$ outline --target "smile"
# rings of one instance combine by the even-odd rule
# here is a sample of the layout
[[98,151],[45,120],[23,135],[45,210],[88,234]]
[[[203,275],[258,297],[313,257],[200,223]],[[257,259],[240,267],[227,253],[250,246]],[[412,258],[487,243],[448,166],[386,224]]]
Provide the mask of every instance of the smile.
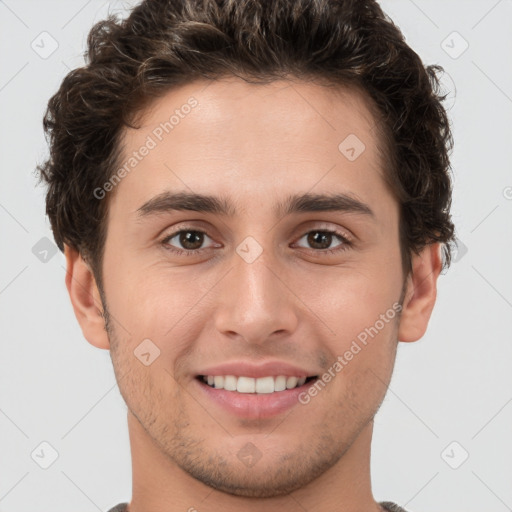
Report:
[[197,384],[198,390],[208,402],[232,416],[242,418],[246,420],[251,419],[259,420],[268,419],[279,415],[300,404],[299,397],[302,393],[306,392],[308,387],[318,380],[317,376],[303,377],[281,375],[256,377],[225,375],[198,375],[194,380]]
[[198,377],[209,386],[215,389],[223,389],[223,390],[249,394],[268,394],[276,392],[281,392],[299,387],[317,377],[301,377],[280,375],[276,376],[267,376],[258,378],[254,378],[245,376],[223,375],[203,375]]

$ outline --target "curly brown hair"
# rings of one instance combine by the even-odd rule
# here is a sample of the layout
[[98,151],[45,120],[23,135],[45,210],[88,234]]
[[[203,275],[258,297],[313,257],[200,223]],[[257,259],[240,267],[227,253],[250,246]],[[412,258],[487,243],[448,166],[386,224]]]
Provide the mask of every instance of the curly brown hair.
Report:
[[102,255],[106,236],[107,200],[98,200],[92,193],[112,177],[120,161],[120,140],[125,127],[133,127],[137,116],[153,100],[171,89],[198,79],[214,80],[227,76],[236,76],[252,83],[267,83],[292,76],[302,80],[321,80],[327,85],[352,87],[363,91],[374,114],[386,152],[386,179],[400,206],[400,241],[404,272],[411,270],[411,254],[432,243],[443,242],[444,267],[449,267],[451,259],[450,246],[455,234],[450,214],[452,188],[449,157],[453,142],[440,88],[441,67],[433,65],[425,67],[419,57],[406,43],[402,34],[374,0],[153,0],[144,0],[124,20],[112,15],[95,25],[89,32],[86,65],[70,72],[64,79],[58,91],[49,101],[43,124],[50,148],[50,157],[36,169],[48,186],[46,208],[57,245],[63,252],[65,244],[77,250],[90,264],[101,291],[102,277]]

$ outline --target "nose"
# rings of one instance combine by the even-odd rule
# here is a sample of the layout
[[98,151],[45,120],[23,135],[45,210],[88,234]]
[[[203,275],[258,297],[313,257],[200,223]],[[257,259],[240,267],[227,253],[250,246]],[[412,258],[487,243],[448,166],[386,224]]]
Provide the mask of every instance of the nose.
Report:
[[215,325],[218,332],[235,340],[239,339],[248,343],[261,345],[277,336],[287,337],[293,334],[298,324],[298,301],[293,292],[293,286],[287,282],[288,273],[279,266],[276,259],[267,257],[265,250],[255,261],[249,263],[235,253],[233,257],[233,266],[221,282],[219,292],[221,298],[215,311]]

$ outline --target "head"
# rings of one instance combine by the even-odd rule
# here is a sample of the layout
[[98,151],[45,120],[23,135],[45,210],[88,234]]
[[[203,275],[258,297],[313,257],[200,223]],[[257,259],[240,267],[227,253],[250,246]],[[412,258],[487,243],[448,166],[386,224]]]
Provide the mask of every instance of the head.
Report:
[[[120,390],[142,433],[152,439],[166,457],[190,475],[219,490],[245,496],[273,496],[301,488],[339,462],[370,424],[382,401],[392,373],[397,343],[422,338],[435,302],[437,276],[449,262],[454,228],[450,219],[451,183],[449,174],[450,128],[439,91],[438,67],[424,65],[375,1],[147,1],[122,20],[111,18],[94,26],[89,36],[86,66],[70,72],[50,101],[44,122],[50,143],[50,158],[38,168],[48,186],[47,210],[58,247],[67,253],[68,271],[66,281],[77,317],[89,343],[110,350]],[[248,417],[235,416],[212,402],[200,379],[209,368],[229,362],[263,363],[270,360],[290,364],[325,385],[305,388],[298,405],[281,415]],[[244,465],[239,455],[248,445],[261,456],[256,465]],[[136,355],[142,342],[154,361],[146,366]]]

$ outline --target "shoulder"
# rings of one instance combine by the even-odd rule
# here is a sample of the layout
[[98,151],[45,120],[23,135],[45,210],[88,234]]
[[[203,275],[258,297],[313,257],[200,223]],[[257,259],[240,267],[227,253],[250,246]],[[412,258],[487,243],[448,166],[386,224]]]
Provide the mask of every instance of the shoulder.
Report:
[[387,511],[390,512],[407,512],[406,510],[392,502],[382,502],[378,503]]
[[108,512],[126,512],[128,503],[121,503],[117,505],[109,510]]

